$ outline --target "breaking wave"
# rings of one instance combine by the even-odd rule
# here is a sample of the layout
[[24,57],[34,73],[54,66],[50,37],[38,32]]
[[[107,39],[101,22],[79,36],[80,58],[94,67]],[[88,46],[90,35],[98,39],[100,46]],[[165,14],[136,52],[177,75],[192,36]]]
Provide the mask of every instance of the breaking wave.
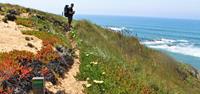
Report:
[[118,27],[112,26],[109,26],[105,27],[105,28],[116,31],[132,31],[132,29],[125,27]]
[[162,38],[164,39],[154,40],[143,41],[142,44],[144,44],[151,48],[159,49],[168,51],[181,54],[193,56],[198,57],[200,57],[200,48],[195,46],[194,45],[194,44],[186,40],[180,40],[166,39]]

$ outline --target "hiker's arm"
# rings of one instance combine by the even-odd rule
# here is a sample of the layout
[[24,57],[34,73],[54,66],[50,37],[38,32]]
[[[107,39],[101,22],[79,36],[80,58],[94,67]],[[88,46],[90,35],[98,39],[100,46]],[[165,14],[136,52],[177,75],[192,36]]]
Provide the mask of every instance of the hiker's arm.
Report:
[[69,14],[75,14],[75,11],[70,12],[72,11],[70,11]]

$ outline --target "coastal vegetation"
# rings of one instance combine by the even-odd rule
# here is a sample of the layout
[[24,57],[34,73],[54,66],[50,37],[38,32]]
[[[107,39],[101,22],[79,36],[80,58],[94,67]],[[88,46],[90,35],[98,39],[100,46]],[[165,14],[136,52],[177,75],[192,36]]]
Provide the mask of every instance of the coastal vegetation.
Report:
[[[16,92],[25,94],[31,91],[32,88],[31,83],[31,79],[35,76],[44,76],[46,80],[56,86],[59,78],[64,78],[64,74],[70,70],[74,62],[73,59],[77,57],[74,55],[74,50],[70,44],[70,39],[75,40],[80,51],[80,71],[76,77],[80,81],[88,81],[84,86],[85,90],[83,91],[87,94],[198,94],[200,91],[200,78],[198,70],[195,69],[189,65],[180,63],[161,52],[148,48],[140,43],[138,39],[134,37],[124,35],[124,34],[103,28],[90,22],[85,20],[75,21],[73,30],[69,32],[71,36],[66,37],[66,20],[64,17],[57,15],[43,12],[36,10],[8,4],[0,4],[4,8],[0,12],[1,15],[6,15],[9,11],[14,9],[17,13],[15,14],[16,18],[15,23],[32,29],[23,31],[22,32],[23,34],[36,36],[43,41],[43,48],[35,54],[25,51],[13,51],[4,53],[0,53],[0,93],[5,94],[16,93]],[[25,13],[29,13],[27,17],[19,16]]]
[[[81,40],[80,44],[81,56],[81,61],[80,74],[76,77],[82,80],[87,80],[91,85],[90,87],[86,88],[86,92],[89,94],[99,93],[98,94],[104,93],[107,94],[188,94],[194,92],[191,94],[198,94],[200,84],[198,79],[195,73],[193,75],[192,68],[188,65],[180,63],[166,55],[158,51],[148,48],[143,45],[139,43],[138,39],[129,36],[125,36],[120,33],[108,30],[93,24],[87,21],[79,21],[75,26],[75,30],[77,30],[77,36],[79,41]],[[96,80],[102,81],[104,83],[98,84],[93,81]],[[96,62],[95,64],[91,62]]]

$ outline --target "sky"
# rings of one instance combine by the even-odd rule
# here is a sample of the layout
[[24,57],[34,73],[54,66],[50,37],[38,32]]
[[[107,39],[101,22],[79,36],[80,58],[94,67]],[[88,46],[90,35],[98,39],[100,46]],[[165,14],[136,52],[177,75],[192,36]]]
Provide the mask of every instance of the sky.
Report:
[[21,5],[23,6],[37,9],[52,13],[58,14],[62,14],[63,9],[66,4],[70,4],[72,1],[75,5],[76,14],[80,14],[99,15],[110,15],[131,16],[137,16],[154,17],[171,18],[196,19],[200,19],[200,0],[0,0],[0,3],[8,3]]

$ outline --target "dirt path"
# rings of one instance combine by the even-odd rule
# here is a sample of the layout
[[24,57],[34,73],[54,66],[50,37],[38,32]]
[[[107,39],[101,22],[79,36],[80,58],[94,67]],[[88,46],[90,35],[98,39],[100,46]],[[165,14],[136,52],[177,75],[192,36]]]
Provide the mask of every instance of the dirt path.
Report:
[[[70,44],[71,42],[72,48],[76,49],[75,50],[75,53],[77,57],[77,58],[74,59],[74,65],[73,63],[72,67],[65,75],[66,78],[64,79],[59,79],[60,84],[55,86],[51,85],[49,84],[51,83],[46,83],[50,86],[47,86],[49,90],[55,93],[59,90],[63,90],[68,94],[84,94],[83,90],[84,90],[83,84],[87,84],[86,83],[85,81],[77,81],[75,77],[79,71],[80,61],[80,51],[77,47],[76,41],[72,39],[70,39]],[[70,32],[66,33],[66,35],[69,39],[69,33]]]
[[[83,89],[83,84],[85,84],[85,82],[83,81],[77,81],[75,78],[75,77],[77,74],[78,72],[79,74],[80,59],[80,51],[77,47],[77,44],[75,40],[71,39],[70,38],[70,42],[71,44],[73,49],[75,49],[75,53],[77,57],[77,58],[74,59],[74,63],[72,67],[69,71],[68,74],[66,74],[67,79],[65,79],[62,81],[64,86],[66,90],[66,93],[75,94],[85,94],[83,93],[84,87]],[[66,35],[69,39],[70,37],[69,38],[69,33],[70,32],[66,33]]]

